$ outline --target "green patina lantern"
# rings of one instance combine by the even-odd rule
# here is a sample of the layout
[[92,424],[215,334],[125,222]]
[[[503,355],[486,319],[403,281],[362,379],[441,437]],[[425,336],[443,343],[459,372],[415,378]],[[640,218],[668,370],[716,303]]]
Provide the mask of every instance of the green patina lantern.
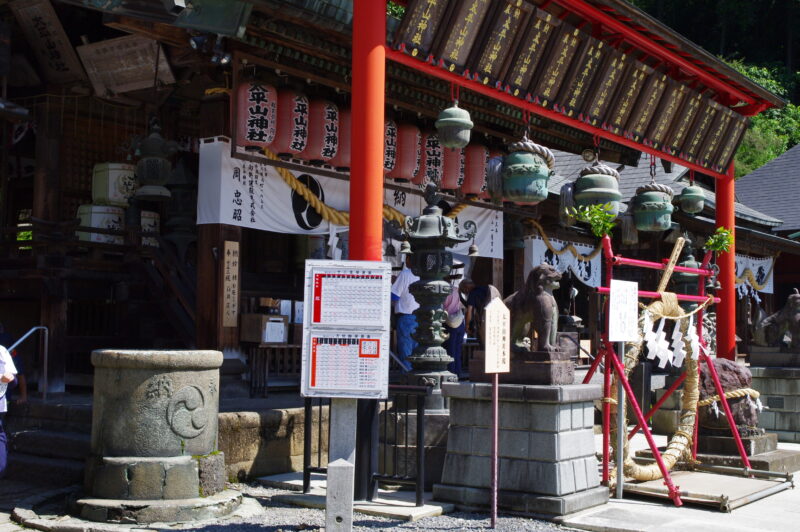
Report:
[[637,230],[655,232],[667,230],[671,227],[671,215],[674,209],[672,204],[673,192],[670,187],[653,182],[638,188],[634,197],[631,202],[635,225]]
[[442,147],[456,149],[460,149],[465,147],[469,144],[470,138],[470,132],[473,127],[473,123],[467,110],[458,107],[458,102],[456,99],[453,106],[445,109],[440,113],[435,123],[438,138]]
[[704,207],[705,196],[701,187],[692,184],[683,189],[677,199],[681,210],[689,214],[696,214],[701,212]]
[[524,136],[521,141],[513,143],[509,146],[509,154],[504,157],[502,174],[503,178],[503,195],[505,200],[524,205],[535,205],[548,198],[548,181],[554,173],[554,156],[548,148],[538,145]]
[[617,216],[619,212],[621,196],[619,189],[619,175],[618,171],[597,161],[593,165],[586,167],[581,171],[580,176],[575,182],[574,189],[575,205],[581,207],[586,206],[607,204],[611,206],[610,212]]

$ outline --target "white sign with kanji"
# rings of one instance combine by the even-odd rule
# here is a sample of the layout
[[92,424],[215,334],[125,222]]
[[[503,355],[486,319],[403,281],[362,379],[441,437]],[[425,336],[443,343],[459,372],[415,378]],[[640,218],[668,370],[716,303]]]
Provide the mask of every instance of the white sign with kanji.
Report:
[[509,310],[500,298],[494,298],[485,308],[486,337],[485,344],[485,373],[506,373],[510,371],[510,314]]
[[638,315],[638,283],[611,279],[610,288],[609,319],[609,341],[613,342],[620,341],[635,341],[639,339]]

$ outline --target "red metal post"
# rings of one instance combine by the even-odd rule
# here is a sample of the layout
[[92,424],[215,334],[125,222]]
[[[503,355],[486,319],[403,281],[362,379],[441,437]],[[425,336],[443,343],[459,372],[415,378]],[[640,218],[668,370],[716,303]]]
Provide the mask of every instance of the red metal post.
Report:
[[[677,507],[682,505],[679,490],[672,481],[669,471],[664,463],[657,445],[650,430],[647,426],[642,412],[636,400],[632,389],[624,373],[624,368],[612,346],[605,337],[604,339],[607,355],[606,359],[608,365],[605,371],[610,372],[613,367],[619,382],[618,384],[623,386],[630,399],[630,405],[640,425],[642,425],[644,434],[658,466],[669,492],[669,497]],[[624,430],[619,427],[618,430]]]
[[718,279],[722,287],[719,293],[721,300],[716,309],[717,343],[717,357],[735,360],[735,305],[737,300],[735,286],[735,219],[734,204],[735,200],[734,191],[734,167],[731,163],[726,179],[716,179],[716,227],[725,227],[734,233],[734,243],[728,252],[717,254],[717,264],[720,271]]
[[350,259],[380,261],[382,257],[382,229],[384,128],[386,37],[386,2],[374,0],[354,0],[352,61],[352,119],[351,140],[352,152],[350,186]]

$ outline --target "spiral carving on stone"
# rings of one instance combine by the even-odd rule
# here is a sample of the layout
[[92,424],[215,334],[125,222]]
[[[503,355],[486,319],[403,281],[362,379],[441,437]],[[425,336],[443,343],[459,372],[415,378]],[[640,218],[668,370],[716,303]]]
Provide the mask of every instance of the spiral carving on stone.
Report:
[[208,413],[205,407],[205,396],[202,390],[195,386],[186,386],[173,395],[167,407],[167,420],[173,432],[185,438],[193,438],[201,434],[206,428],[208,421]]
[[617,170],[599,162],[595,162],[590,166],[585,167],[580,171],[580,176],[595,174],[607,175],[612,176],[619,180],[620,176],[619,172]]
[[554,167],[554,154],[547,148],[537,144],[532,141],[525,136],[522,140],[510,144],[508,148],[510,152],[524,151],[539,155],[545,162],[551,171]]

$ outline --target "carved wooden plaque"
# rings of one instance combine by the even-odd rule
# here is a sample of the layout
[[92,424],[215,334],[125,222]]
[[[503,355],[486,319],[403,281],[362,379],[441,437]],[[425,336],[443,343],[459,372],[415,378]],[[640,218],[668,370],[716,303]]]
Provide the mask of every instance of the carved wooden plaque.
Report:
[[580,48],[581,44],[588,36],[578,29],[566,24],[562,24],[556,37],[549,50],[547,59],[542,62],[533,81],[529,92],[543,107],[551,107],[554,100],[557,96],[574,58]]
[[697,116],[685,140],[681,150],[681,154],[682,158],[690,162],[695,162],[699,156],[701,148],[715,118],[721,108],[719,104],[704,98]]
[[568,75],[566,80],[557,99],[559,110],[570,117],[577,117],[584,104],[596,74],[609,50],[608,45],[602,41],[589,37],[584,45],[583,49],[573,63],[573,67]]
[[716,163],[715,156],[720,149],[724,141],[724,135],[733,118],[734,112],[727,108],[720,106],[704,140],[698,155],[698,163],[704,167],[709,168]]
[[470,52],[478,36],[481,25],[486,17],[491,4],[489,0],[467,0],[460,2],[447,23],[442,43],[435,54],[450,72],[461,72],[465,69]]
[[627,122],[646,83],[648,76],[652,74],[652,69],[648,66],[638,61],[633,61],[628,67],[627,71],[623,77],[620,89],[617,95],[615,104],[604,120],[603,127],[612,133],[622,135],[624,131],[624,127]]
[[601,127],[602,119],[610,105],[624,74],[626,68],[630,60],[629,56],[615,51],[613,51],[607,59],[606,63],[602,66],[598,77],[598,81],[590,92],[589,101],[584,110],[582,119],[591,125],[597,127]]
[[727,169],[747,129],[749,122],[747,117],[734,113],[728,129],[724,134],[722,146],[718,153],[715,157],[716,161],[713,167],[718,171],[723,172]]
[[443,20],[447,10],[448,0],[414,0],[409,6],[405,14],[401,28],[395,41],[396,48],[403,44],[407,52],[414,56],[422,56],[423,60],[432,49],[436,32]]
[[661,148],[667,136],[670,125],[677,118],[677,113],[689,91],[688,87],[680,83],[671,80],[667,80],[668,84],[662,97],[659,105],[644,137],[643,143],[655,148]]
[[50,82],[59,84],[66,83],[86,78],[77,56],[49,0],[14,0],[9,5],[37,59],[45,78]]
[[239,303],[239,275],[240,269],[239,242],[235,241],[225,241],[223,251],[224,255],[223,266],[223,327],[235,327],[238,325]]
[[537,9],[528,24],[528,28],[523,37],[514,55],[515,59],[509,69],[502,76],[510,91],[514,96],[525,97],[534,72],[543,56],[547,43],[552,36],[557,34],[556,28],[560,25],[560,20],[545,11]]
[[648,78],[644,88],[641,93],[626,126],[626,133],[630,139],[636,142],[641,142],[643,139],[650,123],[653,119],[656,111],[667,86],[668,75],[660,72],[653,72]]
[[175,80],[163,49],[157,53],[159,42],[137,35],[130,35],[81,46],[76,49],[83,61],[97,96],[108,96],[152,87],[154,79],[153,69],[158,54],[158,82],[166,85],[173,84]]
[[475,78],[484,84],[488,84],[498,79],[502,71],[507,59],[524,27],[523,24],[528,20],[533,8],[530,4],[521,0],[504,0],[496,5],[492,20],[488,25],[488,32],[486,38],[478,48],[479,56],[475,70]]
[[678,155],[682,145],[688,134],[691,126],[701,106],[703,99],[702,95],[697,92],[689,89],[687,94],[684,98],[683,104],[677,114],[677,118],[670,127],[663,150],[672,155]]

